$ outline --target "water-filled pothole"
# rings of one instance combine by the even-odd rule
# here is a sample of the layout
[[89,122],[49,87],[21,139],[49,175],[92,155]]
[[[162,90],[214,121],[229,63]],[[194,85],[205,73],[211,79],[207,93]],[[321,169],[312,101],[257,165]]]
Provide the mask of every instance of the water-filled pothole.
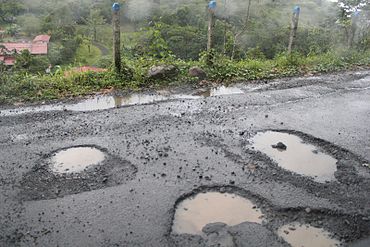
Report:
[[137,167],[130,162],[110,153],[106,149],[95,146],[76,146],[71,148],[60,149],[44,156],[27,172],[23,175],[20,184],[22,188],[19,195],[21,199],[26,201],[35,200],[52,199],[78,193],[120,185],[135,178],[137,171]]
[[254,149],[266,154],[276,162],[281,167],[287,170],[306,176],[312,177],[315,181],[323,183],[323,182],[335,180],[334,174],[337,169],[336,164],[337,160],[331,156],[321,152],[313,145],[304,143],[302,139],[296,135],[273,131],[268,131],[259,133],[251,139],[252,145]]
[[196,94],[197,95],[205,97],[212,97],[226,95],[240,94],[244,94],[244,91],[237,87],[233,87],[219,86],[221,87],[211,88],[209,89]]
[[340,241],[335,239],[331,237],[331,234],[323,229],[314,227],[306,224],[303,225],[297,222],[294,222],[283,226],[278,229],[278,235],[280,236],[293,247],[331,247],[340,246]]
[[63,150],[62,150],[54,154],[50,159],[50,164],[52,172],[61,173],[76,173],[81,172],[90,166],[100,164],[105,158],[105,154],[97,148],[89,147],[75,147]]
[[172,231],[177,234],[187,234],[202,235],[202,228],[208,224],[221,222],[231,226],[246,222],[262,223],[263,213],[251,201],[235,194],[215,192],[209,192],[205,193],[200,193],[183,201],[177,206],[172,227]]

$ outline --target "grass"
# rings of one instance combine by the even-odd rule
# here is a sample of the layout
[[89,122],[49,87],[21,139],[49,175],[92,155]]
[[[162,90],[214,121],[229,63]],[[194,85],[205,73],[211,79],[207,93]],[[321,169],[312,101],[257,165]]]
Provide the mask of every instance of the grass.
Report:
[[[0,72],[0,104],[10,104],[16,102],[32,102],[46,100],[59,99],[89,94],[108,88],[114,88],[120,90],[134,90],[146,88],[161,88],[161,87],[196,83],[199,79],[190,77],[188,73],[189,68],[196,66],[203,68],[208,76],[208,80],[217,83],[238,81],[243,80],[269,79],[285,77],[338,71],[370,66],[370,50],[366,52],[347,51],[343,52],[329,52],[324,54],[305,56],[295,53],[290,55],[282,54],[271,60],[253,59],[234,61],[220,55],[215,57],[213,66],[207,66],[203,57],[198,61],[185,61],[170,57],[163,59],[158,59],[147,57],[142,57],[123,60],[124,67],[122,75],[117,75],[111,70],[100,73],[81,73],[66,77],[62,69],[55,74],[51,75],[31,74],[23,72]],[[172,64],[178,68],[178,75],[170,78],[154,79],[149,78],[147,74],[150,67],[160,64]],[[98,58],[99,51],[89,57],[90,65]],[[86,51],[86,46],[80,49],[79,57]]]
[[84,43],[80,45],[76,52],[75,60],[77,64],[82,65],[91,65],[89,66],[95,65],[97,64],[99,60],[102,56],[100,49],[92,44],[90,46],[90,51],[89,49],[89,45],[85,43]]

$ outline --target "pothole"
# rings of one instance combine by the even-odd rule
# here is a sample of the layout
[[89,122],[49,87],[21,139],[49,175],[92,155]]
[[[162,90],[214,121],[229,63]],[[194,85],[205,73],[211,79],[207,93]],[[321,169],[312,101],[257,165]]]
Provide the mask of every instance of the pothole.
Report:
[[278,235],[281,237],[293,247],[331,247],[340,246],[341,242],[331,237],[330,233],[321,228],[314,227],[310,225],[306,224],[301,224],[297,222],[294,222],[283,226],[278,229]]
[[21,187],[20,195],[21,199],[26,201],[35,200],[52,199],[69,195],[120,185],[135,178],[137,171],[137,167],[130,162],[122,159],[118,156],[110,154],[106,149],[93,146],[78,146],[58,150],[46,155],[39,160],[28,172],[24,174],[20,183]]
[[105,154],[101,151],[96,148],[92,147],[76,147],[62,150],[54,154],[50,159],[50,166],[52,171],[58,173],[78,173],[83,171],[87,168],[91,166],[96,165],[102,162],[105,158]]
[[172,227],[172,231],[177,234],[186,234],[201,235],[203,227],[211,223],[224,223],[230,226],[237,225],[244,222],[262,223],[263,214],[254,203],[247,199],[235,194],[230,193],[210,192],[205,193],[200,193],[183,201],[177,206]]
[[219,86],[221,87],[211,88],[203,92],[198,93],[195,95],[206,97],[212,97],[226,95],[240,94],[244,94],[244,91],[237,87],[233,87]]
[[310,177],[317,182],[322,183],[335,180],[334,174],[337,169],[337,160],[331,156],[320,151],[313,145],[304,143],[302,139],[296,135],[274,131],[259,132],[250,140],[252,143],[252,148],[265,154],[274,160],[282,168],[296,173],[302,175]]

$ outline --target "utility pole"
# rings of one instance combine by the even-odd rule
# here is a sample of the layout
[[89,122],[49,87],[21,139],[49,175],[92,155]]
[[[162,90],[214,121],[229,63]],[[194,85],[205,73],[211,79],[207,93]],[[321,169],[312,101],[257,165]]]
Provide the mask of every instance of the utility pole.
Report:
[[299,6],[295,6],[293,10],[293,13],[291,25],[291,31],[289,41],[288,50],[288,54],[291,54],[293,44],[294,40],[296,37],[297,30],[298,26],[300,11],[300,7]]
[[113,31],[113,46],[114,60],[115,70],[117,74],[120,74],[121,68],[121,54],[120,49],[121,45],[120,38],[121,34],[120,29],[120,4],[118,3],[114,3],[112,7],[113,17],[112,15]]
[[209,18],[208,29],[208,33],[207,52],[208,52],[207,63],[210,65],[212,65],[213,55],[214,36],[215,20],[216,22],[215,12],[217,5],[216,1],[215,0],[211,0],[208,5]]

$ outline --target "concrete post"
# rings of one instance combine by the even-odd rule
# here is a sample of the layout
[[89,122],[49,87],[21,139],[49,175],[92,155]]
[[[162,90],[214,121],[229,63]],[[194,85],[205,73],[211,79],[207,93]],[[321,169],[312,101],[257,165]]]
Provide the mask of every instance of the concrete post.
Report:
[[214,37],[214,31],[216,18],[215,16],[216,2],[215,0],[211,0],[208,5],[209,18],[208,29],[208,33],[207,50],[208,54],[207,61],[208,64],[212,64],[213,56],[212,51],[213,53]]
[[120,23],[120,7],[119,3],[114,3],[112,7],[113,17],[112,15],[113,31],[113,42],[114,64],[116,73],[120,74],[121,70],[121,43],[120,38],[121,40]]
[[288,50],[288,54],[291,54],[292,49],[294,40],[295,40],[298,26],[300,12],[300,8],[299,6],[295,6],[293,12],[292,20],[291,25],[291,31],[289,41]]

